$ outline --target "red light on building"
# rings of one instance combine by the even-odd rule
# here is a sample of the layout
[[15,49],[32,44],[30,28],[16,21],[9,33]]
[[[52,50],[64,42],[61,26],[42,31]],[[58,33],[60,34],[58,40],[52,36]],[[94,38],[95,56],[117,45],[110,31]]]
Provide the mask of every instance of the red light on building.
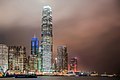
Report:
[[76,72],[77,70],[77,57],[73,57],[75,58],[71,58],[69,68],[70,71]]

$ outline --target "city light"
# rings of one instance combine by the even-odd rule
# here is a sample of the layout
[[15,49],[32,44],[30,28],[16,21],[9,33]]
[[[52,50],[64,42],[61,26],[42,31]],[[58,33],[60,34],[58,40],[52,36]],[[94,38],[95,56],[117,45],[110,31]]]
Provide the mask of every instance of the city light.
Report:
[[[107,59],[108,54],[103,57],[102,55],[103,54],[101,50],[106,47],[110,49],[108,52],[114,51],[115,53],[116,47],[115,45],[115,50],[110,47],[107,46],[104,41],[107,41],[106,37],[110,37],[109,35],[111,34],[107,33],[107,34],[103,31],[108,30],[106,27],[104,30],[101,27],[97,29],[95,25],[99,23],[101,24],[97,26],[103,25],[102,26],[109,22],[114,21],[115,20],[107,21],[102,24],[99,21],[103,21],[106,20],[105,15],[103,16],[104,20],[98,17],[100,20],[96,23],[93,22],[97,21],[96,17],[95,20],[89,22],[88,18],[90,17],[90,20],[91,20],[91,16],[88,16],[89,12],[85,9],[84,11],[83,9],[87,7],[81,8],[79,8],[83,10],[79,13],[75,13],[75,14],[71,12],[72,7],[70,7],[70,6],[74,5],[72,3],[68,5],[68,7],[62,7],[61,10],[63,11],[59,11],[60,7],[54,14],[54,8],[49,5],[42,6],[41,11],[41,13],[35,11],[36,15],[38,13],[41,18],[37,17],[39,19],[34,24],[39,23],[38,28],[32,28],[31,32],[32,31],[35,33],[34,36],[31,35],[29,39],[28,36],[23,35],[25,31],[24,31],[19,34],[23,37],[21,37],[17,39],[16,36],[10,40],[10,42],[9,39],[9,37],[13,37],[14,36],[14,35],[7,37],[6,38],[2,37],[0,39],[3,40],[3,43],[0,43],[0,78],[9,78],[7,77],[14,78],[35,78],[43,76],[52,76],[67,77],[66,80],[69,76],[70,78],[74,77],[77,78],[82,76],[93,77],[97,78],[98,77],[116,77],[120,76],[119,74],[112,73],[112,69],[115,66],[109,65],[111,69],[107,72],[111,71],[111,73],[104,72],[101,70],[104,66],[105,67],[103,70],[109,68],[104,65],[106,65],[110,62],[109,60],[111,59],[111,62],[115,60],[117,60],[113,58]],[[101,29],[102,35],[105,34],[101,41],[95,41],[90,40],[91,38],[96,40],[99,39],[98,35],[99,36],[101,37],[101,35],[93,33],[96,32],[100,29]],[[9,31],[3,34],[1,29],[1,32],[2,36],[10,33],[10,35],[14,29],[15,34],[19,28],[14,28],[14,27]],[[39,0],[42,4],[43,5],[47,3],[45,2],[51,2],[48,0]],[[20,22],[16,20],[16,21],[12,22],[12,24],[21,24]],[[86,29],[86,26],[93,26],[92,23],[94,23],[95,29],[94,28],[94,27]],[[63,30],[64,32],[57,33],[57,28]],[[98,13],[103,15],[101,11],[101,10],[97,12],[97,10],[95,10],[95,15]],[[95,44],[96,44],[98,43],[100,44],[98,48],[100,48],[100,51],[97,49]],[[87,22],[77,22],[82,19],[87,21]],[[72,11],[78,11],[78,6]],[[76,14],[78,18],[78,20],[74,21]],[[8,27],[9,26],[17,26],[15,25],[11,25],[6,23]],[[89,33],[85,32],[84,34],[84,29],[87,31],[91,30],[90,31]],[[105,64],[103,64],[102,60],[103,58],[103,61],[106,60]],[[106,43],[111,43],[113,44],[112,40]],[[97,55],[94,54],[100,52],[101,54]],[[110,30],[114,33],[116,31],[112,31],[112,27]],[[110,17],[113,11],[114,14],[114,9],[109,16]],[[84,14],[85,19],[81,16]],[[33,18],[33,16],[30,16],[30,13],[28,16]],[[65,16],[65,20],[61,19],[62,17],[64,18]],[[54,20],[52,19],[57,19],[55,18],[59,18],[58,20]],[[93,36],[97,36],[97,39],[93,37]],[[101,58],[97,61],[95,61],[95,60],[99,59],[97,57]],[[84,28],[82,27],[79,28],[79,26],[84,26]],[[24,36],[27,39],[23,40]],[[95,55],[96,56],[94,61],[93,59]],[[96,65],[97,66],[99,66],[97,71]],[[4,42],[8,40],[9,43]],[[104,49],[105,53],[108,51]],[[90,13],[92,15],[92,18],[94,14],[91,13]],[[74,6],[78,4],[76,2]],[[94,7],[90,9],[94,10]],[[13,16],[11,17],[17,16],[13,14]],[[58,17],[54,17],[58,15],[60,16]],[[72,25],[72,28],[68,27]],[[56,27],[60,25],[60,28]],[[112,35],[112,38],[116,37]],[[65,37],[62,40],[61,37]],[[92,49],[91,46],[95,46]],[[88,53],[92,53],[90,55],[90,57]],[[13,7],[10,11],[12,12]],[[24,24],[26,23],[23,19]],[[67,27],[70,28],[68,31]],[[106,12],[108,11],[104,10],[102,10]],[[79,20],[79,15],[81,15]],[[70,16],[73,18],[68,18]],[[76,27],[75,26],[74,28],[75,24],[77,24]],[[70,33],[69,35],[65,33]],[[85,61],[87,65],[83,65],[85,64]],[[99,71],[100,71],[104,73],[100,73]],[[72,23],[72,22],[76,22],[77,23]],[[7,14],[7,10],[5,10],[6,12]],[[66,12],[64,11],[68,11],[68,13]],[[70,39],[71,37],[72,35],[72,39]],[[28,26],[27,28],[24,29],[28,29]],[[83,42],[79,42],[82,41],[83,39]],[[102,43],[103,45],[101,48]],[[86,58],[91,57],[88,59]],[[68,3],[67,0],[66,3]],[[62,14],[65,13],[65,15]],[[78,46],[81,45],[81,47]],[[109,34],[108,36],[106,35]],[[80,35],[80,40],[79,38]],[[55,37],[56,39],[53,38]],[[58,41],[60,40],[61,42]],[[93,51],[91,52],[88,51]],[[95,65],[92,64],[97,64]],[[103,43],[102,42],[103,39]]]

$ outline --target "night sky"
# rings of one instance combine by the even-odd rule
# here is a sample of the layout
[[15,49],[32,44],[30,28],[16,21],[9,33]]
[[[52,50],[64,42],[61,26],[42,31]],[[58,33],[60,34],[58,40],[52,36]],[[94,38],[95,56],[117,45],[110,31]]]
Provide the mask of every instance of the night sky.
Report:
[[59,45],[67,45],[68,49],[69,57],[78,57],[78,60],[79,70],[86,71],[93,70],[91,71],[105,72],[116,73],[120,73],[120,0],[0,0],[0,43],[3,43],[9,45],[7,46],[14,45],[22,45],[26,47],[27,49],[27,55],[31,54],[30,53],[30,48],[31,38],[36,34],[40,41],[41,37],[40,33],[41,29],[42,6],[46,5],[50,5],[52,8],[53,13],[53,17],[54,47],[54,58],[56,55],[56,47]]

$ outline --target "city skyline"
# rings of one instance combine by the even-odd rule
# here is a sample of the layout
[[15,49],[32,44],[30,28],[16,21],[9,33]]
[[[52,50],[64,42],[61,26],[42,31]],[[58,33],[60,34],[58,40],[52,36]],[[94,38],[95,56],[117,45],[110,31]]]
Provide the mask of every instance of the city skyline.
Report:
[[[54,41],[54,57],[57,54],[56,49],[57,46],[62,44],[66,44],[68,48],[68,51],[69,57],[74,57],[78,56],[78,62],[79,70],[94,70],[102,72],[106,71],[107,72],[120,72],[119,58],[120,48],[120,41],[119,43],[120,38],[119,31],[120,27],[119,20],[120,19],[119,14],[119,1],[117,0],[108,0],[104,1],[104,0],[99,1],[95,1],[91,0],[81,1],[77,0],[76,2],[70,1],[62,1],[64,0],[58,1],[47,1],[49,0],[42,1],[38,0],[34,1],[33,0],[19,1],[21,0],[15,1],[5,1],[1,0],[0,3],[3,3],[0,6],[1,13],[0,14],[0,42],[9,45],[22,45],[27,47],[27,55],[31,54],[30,53],[30,41],[34,33],[35,34],[36,34],[39,39],[40,40],[41,40],[40,35],[41,16],[42,6],[47,4],[51,6],[53,10]],[[64,2],[66,5],[62,4]]]

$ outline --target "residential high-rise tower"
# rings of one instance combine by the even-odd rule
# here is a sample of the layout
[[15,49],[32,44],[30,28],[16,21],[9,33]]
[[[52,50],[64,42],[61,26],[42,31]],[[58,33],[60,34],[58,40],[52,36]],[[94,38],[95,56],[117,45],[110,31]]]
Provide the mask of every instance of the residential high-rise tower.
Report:
[[8,64],[9,68],[8,66],[9,70],[18,70],[22,72],[25,70],[26,70],[27,63],[26,60],[27,62],[26,53],[26,48],[23,46],[9,46],[8,51],[9,55],[8,53]]
[[2,69],[4,73],[8,68],[8,47],[6,45],[2,44],[0,44],[0,66]]

